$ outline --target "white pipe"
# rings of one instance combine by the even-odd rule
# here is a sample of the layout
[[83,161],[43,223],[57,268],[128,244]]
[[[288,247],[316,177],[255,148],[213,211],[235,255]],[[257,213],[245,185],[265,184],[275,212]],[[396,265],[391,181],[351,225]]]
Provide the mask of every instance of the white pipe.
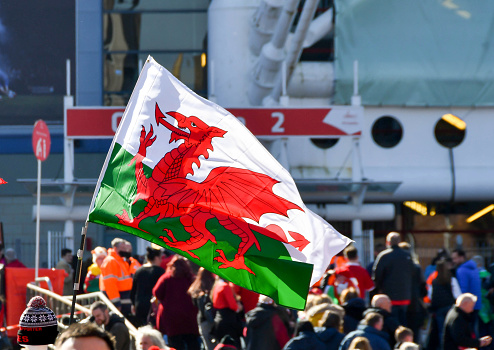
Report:
[[71,63],[69,59],[67,59],[66,62],[66,96],[70,96],[71,90],[70,91],[71,87]]
[[40,231],[40,208],[41,186],[41,168],[42,164],[40,159],[38,159],[37,162],[38,169],[37,170],[37,204],[35,210],[36,208],[36,241],[35,264],[35,278],[39,277],[38,276],[39,264],[39,253]]
[[310,204],[306,206],[315,213],[323,217],[327,220],[348,221],[356,220],[371,221],[380,221],[393,220],[395,216],[395,205],[388,203],[384,204],[364,204],[358,208],[356,206],[349,204],[332,204],[320,205]]
[[310,47],[317,42],[330,33],[333,25],[332,21],[333,17],[333,8],[331,8],[326,11],[318,16],[311,22],[305,38],[303,43],[303,47],[306,48]]
[[263,0],[252,17],[250,22],[249,37],[249,47],[252,53],[257,56],[259,55],[263,46],[271,39],[275,29],[276,24],[280,15],[283,4],[283,0]]
[[[32,216],[33,220],[37,220],[38,217],[45,221],[85,221],[87,217],[89,208],[90,207],[81,205],[79,206],[68,207],[63,205],[41,205],[39,209],[40,209],[39,214],[37,212],[36,207],[33,207],[33,211]],[[73,234],[72,237],[63,236],[67,239],[73,239]]]
[[287,93],[290,97],[301,98],[307,97],[314,98],[326,98],[333,95],[334,87],[334,66],[332,62],[300,62],[297,65],[293,73],[287,88]]
[[[303,8],[293,39],[290,44],[287,55],[285,60],[287,65],[286,79],[289,82],[296,65],[300,58],[302,52],[304,40],[306,36],[309,26],[315,14],[319,0],[306,0],[304,4]],[[279,77],[272,91],[271,96],[272,100],[278,101],[282,91],[282,86],[281,77]]]
[[285,56],[283,49],[293,20],[295,11],[300,0],[288,0],[283,8],[282,12],[276,26],[273,36],[269,42],[263,46],[261,53],[253,69],[253,78],[251,82],[247,93],[249,100],[252,105],[261,105],[264,98],[269,95],[275,85],[279,72],[281,68],[281,64]]

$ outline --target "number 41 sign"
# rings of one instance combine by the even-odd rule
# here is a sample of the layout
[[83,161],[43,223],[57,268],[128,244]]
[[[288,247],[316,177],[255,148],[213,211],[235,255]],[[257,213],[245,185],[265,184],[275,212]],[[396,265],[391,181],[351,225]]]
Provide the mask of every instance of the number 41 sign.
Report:
[[41,119],[35,122],[32,138],[32,143],[34,154],[39,161],[45,161],[49,155],[51,144],[51,140],[49,130],[45,122]]

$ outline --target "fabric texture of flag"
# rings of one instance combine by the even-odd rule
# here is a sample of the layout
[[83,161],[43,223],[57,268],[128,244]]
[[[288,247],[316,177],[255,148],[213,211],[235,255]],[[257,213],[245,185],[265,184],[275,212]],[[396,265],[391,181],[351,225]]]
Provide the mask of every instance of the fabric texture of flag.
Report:
[[235,284],[271,297],[280,305],[297,309],[304,308],[309,287],[323,275],[332,257],[351,242],[305,206],[290,175],[246,128],[243,124],[223,108],[195,94],[164,68],[149,57],[142,71],[123,116],[104,165],[96,188],[88,220],[128,232],[178,253]]

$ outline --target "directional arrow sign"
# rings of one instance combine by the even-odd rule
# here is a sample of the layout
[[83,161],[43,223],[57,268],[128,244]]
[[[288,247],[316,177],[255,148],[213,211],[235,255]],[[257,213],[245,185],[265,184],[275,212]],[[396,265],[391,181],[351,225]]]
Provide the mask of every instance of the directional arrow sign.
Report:
[[338,106],[327,108],[229,108],[228,111],[240,119],[253,134],[257,136],[285,136],[326,137],[359,136],[362,130],[363,108],[350,106]]

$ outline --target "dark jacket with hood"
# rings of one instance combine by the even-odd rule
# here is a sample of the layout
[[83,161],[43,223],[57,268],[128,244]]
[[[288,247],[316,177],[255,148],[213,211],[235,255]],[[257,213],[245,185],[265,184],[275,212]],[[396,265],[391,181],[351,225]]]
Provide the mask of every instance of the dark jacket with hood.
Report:
[[343,322],[344,328],[344,333],[347,334],[352,331],[356,330],[359,324],[363,317],[363,313],[366,309],[365,301],[361,298],[355,298],[351,299],[342,305],[345,311],[344,320],[343,318],[344,324]]
[[125,326],[124,318],[119,316],[116,314],[110,313],[109,321],[108,324],[104,326],[105,330],[114,336],[116,341],[116,346],[115,350],[130,350],[130,338],[129,331],[126,325]]
[[316,333],[319,338],[325,345],[325,349],[328,350],[338,350],[340,344],[344,337],[344,335],[334,328],[318,327],[315,328]]
[[287,329],[275,306],[271,304],[266,304],[260,303],[246,314],[246,336],[245,340],[246,344],[246,350],[271,350],[282,349],[283,347],[290,337]]
[[326,349],[325,345],[313,331],[304,331],[299,333],[296,337],[293,338],[285,345],[284,350],[324,350]]

